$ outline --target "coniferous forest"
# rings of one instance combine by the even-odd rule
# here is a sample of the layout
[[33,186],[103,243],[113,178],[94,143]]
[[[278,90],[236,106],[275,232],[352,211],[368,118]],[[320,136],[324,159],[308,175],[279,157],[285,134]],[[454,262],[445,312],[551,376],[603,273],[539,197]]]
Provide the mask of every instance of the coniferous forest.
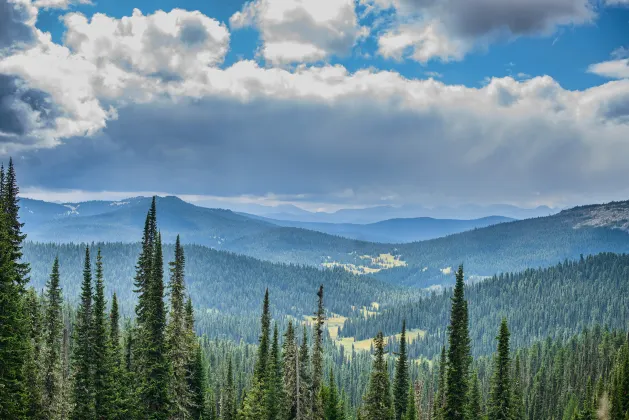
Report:
[[[154,198],[148,210],[138,246],[103,244],[70,245],[82,253],[81,268],[70,274],[61,269],[68,254],[60,246],[27,243],[19,217],[19,191],[13,161],[0,171],[0,419],[49,419],[366,420],[562,420],[629,420],[629,336],[627,332],[627,291],[629,263],[626,255],[601,254],[543,269],[500,275],[471,286],[465,283],[464,265],[458,267],[454,289],[428,294],[362,279],[339,270],[320,270],[297,266],[269,265],[242,257],[239,268],[253,265],[265,281],[240,284],[241,306],[226,287],[237,275],[210,269],[211,261],[202,262],[209,276],[192,287],[185,275],[201,253],[195,246],[185,247],[178,236],[174,244],[164,245],[159,228],[159,209]],[[372,339],[370,350],[344,347],[333,340],[326,323],[343,311],[349,316],[340,329],[340,336]],[[358,316],[344,305],[352,293],[355,304],[366,305],[377,298],[386,308],[377,314]],[[134,272],[127,275],[111,251],[124,248],[136,252]],[[41,272],[43,263],[48,267],[46,283],[35,289],[31,265]],[[409,330],[421,328],[427,332],[421,339],[410,339]],[[237,257],[219,253],[217,260]],[[305,278],[300,289],[290,288]],[[28,250],[32,263],[22,254]]]

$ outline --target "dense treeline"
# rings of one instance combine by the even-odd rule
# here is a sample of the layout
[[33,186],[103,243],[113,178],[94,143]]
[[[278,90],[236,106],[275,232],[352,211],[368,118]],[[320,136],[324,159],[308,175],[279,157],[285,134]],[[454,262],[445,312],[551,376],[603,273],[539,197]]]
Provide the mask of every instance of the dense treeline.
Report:
[[[186,253],[188,260],[185,270],[188,292],[194,297],[194,306],[214,309],[222,314],[253,315],[266,288],[275,297],[272,308],[276,314],[300,316],[311,313],[311,294],[323,282],[329,292],[327,307],[337,314],[349,314],[354,306],[370,306],[374,301],[385,307],[416,299],[423,293],[418,290],[394,287],[369,277],[357,276],[340,269],[322,270],[311,267],[283,264],[275,264],[208,248],[203,246],[186,245]],[[24,260],[29,262],[31,267],[31,283],[38,291],[43,288],[54,257],[59,256],[61,283],[68,301],[76,302],[78,298],[83,255],[85,244],[42,244],[26,242],[24,246]],[[96,243],[90,247],[100,249],[104,260],[111,262],[108,266],[108,280],[109,290],[116,290],[123,313],[130,313],[135,304],[136,296],[133,290],[135,260],[140,250],[140,244]],[[175,245],[163,245],[164,261],[170,261],[174,256]]]
[[[467,294],[470,305],[470,334],[475,355],[490,354],[494,349],[494,329],[503,317],[507,317],[513,330],[511,339],[514,346],[519,348],[549,337],[564,340],[578,333],[588,326],[603,325],[613,329],[624,328],[629,324],[629,256],[605,253],[559,264],[553,267],[542,269],[530,269],[523,272],[502,274],[468,287]],[[419,328],[427,331],[423,339],[416,340],[408,346],[412,357],[424,356],[431,357],[438,355],[447,333],[445,325],[448,315],[448,302],[451,295],[449,291],[443,294],[434,294],[415,303],[395,306],[370,317],[358,317],[347,319],[341,331],[342,335],[359,339],[373,337],[379,330],[389,335],[396,333],[404,319],[409,328]]]
[[[387,343],[381,330],[375,336],[371,353],[334,347],[325,329],[327,290],[321,284],[310,300],[314,312],[308,326],[299,318],[288,318],[284,329],[273,321],[271,292],[265,289],[257,345],[195,335],[195,313],[186,278],[186,266],[192,262],[178,240],[165,264],[155,202],[148,211],[132,279],[136,297],[133,317],[121,318],[117,289],[110,289],[108,268],[116,263],[108,261],[98,246],[83,246],[79,300],[70,306],[64,301],[63,276],[58,258],[52,257],[50,273],[42,294],[27,288],[29,267],[22,262],[21,245],[24,238],[17,215],[17,187],[11,162],[7,174],[0,170],[0,354],[0,419],[149,419],[316,420],[358,419],[381,420],[563,419],[574,420],[594,419],[625,420],[629,417],[629,341],[627,335],[596,327],[572,338],[549,339],[514,352],[507,317],[486,328],[497,334],[494,356],[472,359],[474,322],[469,313],[475,304],[466,295],[462,265],[457,272],[454,291],[442,297],[450,309],[442,323],[447,325],[447,345],[442,346],[439,360],[417,360],[410,356],[404,319],[400,323],[400,341]],[[616,271],[617,264],[609,263],[607,269]]]

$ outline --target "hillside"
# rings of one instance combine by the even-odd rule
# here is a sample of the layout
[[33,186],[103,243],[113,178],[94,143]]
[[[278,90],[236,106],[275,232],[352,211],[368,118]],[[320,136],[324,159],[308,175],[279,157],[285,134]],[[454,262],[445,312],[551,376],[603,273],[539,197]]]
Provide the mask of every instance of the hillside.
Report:
[[530,267],[549,266],[566,259],[576,259],[582,254],[587,255],[608,252],[629,253],[629,235],[626,229],[629,210],[629,201],[571,208],[551,216],[503,223],[431,240],[404,244],[380,244],[346,239],[304,230],[286,228],[261,233],[249,238],[242,238],[227,244],[230,250],[264,259],[291,261],[311,264],[342,265],[353,271],[357,267],[377,268],[370,264],[371,258],[384,254],[398,258],[405,265],[380,270],[372,275],[396,284],[405,284],[425,287],[435,284],[447,284],[453,281],[453,268],[464,262],[469,276],[490,276],[498,272],[519,271]]
[[[350,314],[353,307],[370,306],[374,301],[385,307],[421,296],[419,290],[397,288],[365,276],[360,277],[341,270],[322,270],[311,267],[272,263],[196,245],[188,245],[184,247],[186,259],[186,281],[188,290],[197,306],[206,310],[214,309],[222,313],[239,315],[258,314],[260,301],[267,286],[273,299],[274,313],[298,316],[311,313],[316,298],[314,293],[320,284],[324,284],[327,290],[326,303],[329,309],[339,314]],[[31,264],[31,285],[40,291],[47,281],[54,258],[59,255],[61,280],[65,298],[75,302],[79,294],[85,245],[72,244],[38,244],[27,242],[24,247],[24,260]],[[105,267],[105,278],[109,292],[116,292],[124,308],[129,309],[135,304],[134,286],[135,266],[140,250],[139,244],[106,243],[92,245],[101,248]],[[173,246],[167,244],[164,248],[165,264],[173,258]]]
[[[470,333],[473,352],[478,355],[494,352],[495,327],[504,316],[509,320],[514,348],[526,346],[549,337],[562,340],[580,332],[585,328],[599,325],[614,329],[626,328],[629,318],[629,255],[601,254],[570,262],[566,262],[543,269],[529,269],[519,273],[499,275],[480,283],[466,287],[465,293],[468,300]],[[447,321],[450,314],[450,304],[451,290],[444,294],[436,294],[413,303],[390,308],[368,318],[358,316],[345,321],[340,335],[361,340],[372,337],[379,331],[389,334],[397,333],[404,319],[408,328],[426,331],[422,339],[411,344],[411,354],[430,357],[438,354],[446,335]]]

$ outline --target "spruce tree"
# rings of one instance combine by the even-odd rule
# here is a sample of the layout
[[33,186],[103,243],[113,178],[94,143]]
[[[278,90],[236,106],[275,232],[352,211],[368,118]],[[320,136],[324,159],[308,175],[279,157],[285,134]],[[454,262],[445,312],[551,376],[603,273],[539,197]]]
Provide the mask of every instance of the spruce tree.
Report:
[[461,265],[456,274],[456,282],[452,299],[451,319],[449,327],[449,341],[447,370],[445,415],[444,420],[465,420],[467,403],[469,368],[471,360],[467,302],[464,296],[464,281],[463,266]]
[[277,324],[275,324],[274,329],[269,361],[267,377],[267,408],[269,420],[279,420],[280,410],[280,406],[282,399],[282,379],[280,353],[278,330]]
[[521,365],[519,352],[516,356],[513,382],[512,397],[512,401],[511,405],[512,409],[512,420],[523,420],[525,415],[523,394],[521,380],[522,375],[521,372]]
[[344,417],[342,401],[340,400],[334,376],[334,373],[332,369],[330,369],[329,376],[329,380],[326,394],[327,396],[324,402],[324,416],[325,420],[342,420],[346,417]]
[[63,324],[62,313],[62,291],[60,286],[59,263],[58,257],[56,257],[53,264],[51,274],[46,286],[46,298],[47,304],[44,319],[44,328],[45,342],[43,366],[43,387],[42,398],[45,417],[51,419],[58,419],[61,415],[61,384],[62,376],[61,367],[62,333]]
[[270,322],[271,320],[269,304],[269,293],[267,287],[265,294],[263,304],[263,310],[261,318],[261,332],[260,336],[255,369],[254,373],[255,379],[261,383],[263,387],[265,382],[267,373],[270,347]]
[[297,403],[297,411],[296,418],[300,420],[312,420],[312,390],[311,383],[312,379],[310,366],[310,357],[308,343],[308,337],[306,327],[304,325],[302,341],[298,354],[298,361],[297,392],[298,396]]
[[189,403],[188,410],[190,417],[195,420],[203,419],[203,413],[206,412],[206,403],[205,399],[207,391],[206,380],[206,370],[201,346],[197,344],[193,348],[192,367],[189,379],[191,397]]
[[22,261],[22,243],[27,236],[21,232],[24,224],[19,221],[19,188],[17,184],[17,180],[12,158],[10,158],[2,190],[3,195],[1,200],[6,217],[7,238],[10,246],[9,249],[10,259],[13,263],[13,269],[15,273],[14,281],[23,289],[29,280],[28,276],[29,272],[29,265]]
[[92,277],[90,255],[89,247],[86,247],[83,275],[83,281],[81,287],[81,297],[76,317],[76,323],[74,327],[73,363],[74,379],[74,392],[73,396],[74,406],[72,418],[78,420],[94,418],[94,398],[92,329],[93,315],[92,298],[93,294],[92,287]]
[[106,419],[111,418],[115,402],[113,370],[113,363],[108,329],[104,283],[102,256],[98,248],[96,262],[96,274],[95,293],[93,299],[92,346],[93,379],[94,389],[94,406],[95,418],[100,419]]
[[184,301],[185,290],[184,273],[185,259],[179,236],[176,239],[174,261],[170,262],[170,279],[169,283],[170,295],[170,312],[169,321],[166,331],[166,336],[168,348],[168,359],[171,365],[169,389],[171,393],[172,407],[172,415],[177,418],[185,418],[191,416],[190,410],[192,406],[192,395],[188,381],[188,368],[195,356],[193,345],[186,329]]
[[26,415],[27,399],[27,391],[24,387],[24,368],[30,354],[30,346],[24,304],[24,286],[27,280],[26,276],[28,267],[20,261],[21,255],[20,251],[22,236],[20,230],[21,226],[17,217],[17,187],[12,161],[5,177],[4,170],[0,171],[0,272],[0,362],[0,418],[19,418]]
[[116,367],[120,367],[122,358],[120,338],[120,320],[119,309],[118,304],[117,295],[114,291],[112,298],[111,310],[109,315],[110,321],[110,326],[109,331],[110,335],[109,339],[110,345],[112,349],[112,356]]
[[297,348],[295,333],[293,326],[292,320],[289,320],[287,329],[284,335],[284,340],[282,350],[283,396],[281,414],[281,418],[285,420],[292,420],[296,418],[297,402],[298,395],[297,390],[297,376],[299,372],[297,364],[298,349]]
[[489,417],[496,420],[511,420],[512,412],[511,376],[509,339],[510,335],[508,328],[506,319],[503,318],[501,323],[498,338],[498,349],[494,364],[494,369],[489,404]]
[[402,330],[400,338],[399,350],[396,365],[393,389],[394,404],[395,410],[395,416],[396,420],[401,420],[407,411],[409,382],[408,361],[406,346],[406,322],[404,319],[402,326]]
[[412,384],[409,384],[409,388],[407,394],[407,400],[406,411],[402,417],[403,420],[421,420],[418,416],[418,411],[415,399],[415,393]]
[[313,344],[312,359],[312,411],[314,420],[322,420],[324,415],[321,394],[320,395],[323,379],[323,337],[325,318],[325,313],[323,301],[324,291],[323,285],[321,285],[317,293],[318,301],[317,311],[314,318]]
[[393,418],[395,413],[392,405],[391,392],[389,380],[389,375],[385,358],[385,346],[383,334],[380,331],[374,340],[374,348],[375,352],[371,375],[365,400],[365,420],[388,420]]
[[439,420],[443,419],[445,414],[446,398],[447,369],[447,361],[446,350],[445,346],[442,346],[439,365],[439,375],[437,387],[437,391],[433,407],[433,411],[432,415],[434,420]]
[[26,414],[28,419],[39,419],[44,417],[44,409],[42,403],[42,392],[40,356],[42,340],[41,330],[42,326],[41,305],[35,290],[32,288],[26,291],[25,300],[25,312],[27,315],[27,327],[29,343],[27,353],[26,360],[23,368],[24,372],[24,382],[26,394],[27,408]]
[[468,400],[468,420],[481,420],[484,418],[482,410],[481,393],[480,386],[477,373],[473,371],[472,376],[470,392]]
[[232,361],[231,356],[228,361],[227,378],[226,376],[225,384],[221,392],[220,417],[221,420],[235,420],[236,416],[235,405],[235,393]]

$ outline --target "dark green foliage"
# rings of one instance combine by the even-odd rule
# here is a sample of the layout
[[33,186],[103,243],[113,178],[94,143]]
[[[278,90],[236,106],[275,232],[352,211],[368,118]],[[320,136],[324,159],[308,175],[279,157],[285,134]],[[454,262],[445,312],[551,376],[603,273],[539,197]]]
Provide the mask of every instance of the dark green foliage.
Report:
[[310,366],[310,356],[309,352],[306,327],[304,325],[302,340],[298,355],[298,369],[299,369],[297,377],[297,395],[298,397],[296,402],[297,410],[296,418],[306,420],[311,419],[312,413],[312,374]]
[[484,418],[483,416],[480,386],[476,371],[472,373],[470,393],[468,399],[468,420],[481,420]]
[[312,363],[312,412],[314,420],[322,420],[324,415],[324,410],[321,392],[323,381],[323,338],[325,318],[325,311],[323,302],[324,288],[321,284],[317,293],[318,301],[317,311],[313,319],[314,323],[313,338]]
[[409,384],[409,388],[407,394],[407,400],[406,411],[402,417],[402,420],[420,420],[418,414],[417,405],[415,401],[415,393],[412,384]]
[[73,396],[74,406],[72,418],[77,419],[81,419],[94,418],[94,394],[93,371],[93,351],[92,336],[93,311],[92,298],[93,294],[92,285],[92,274],[89,247],[86,247],[85,254],[81,300],[77,311],[76,322],[74,327],[73,348],[74,393]]
[[62,333],[63,323],[62,306],[63,302],[62,295],[62,291],[60,287],[59,264],[58,258],[55,258],[49,280],[46,286],[46,304],[43,329],[45,345],[43,359],[43,378],[42,401],[45,417],[52,419],[59,418],[61,413],[62,398],[61,389],[62,373],[61,369],[62,361]]
[[464,280],[463,267],[459,266],[456,276],[456,283],[452,299],[451,318],[449,328],[449,338],[446,387],[445,397],[446,401],[444,420],[464,420],[466,416],[469,368],[471,361],[470,341],[468,329],[468,309],[464,294]]
[[325,420],[344,420],[344,416],[342,402],[339,397],[338,391],[333,370],[330,368],[328,386],[324,388],[325,398],[323,398],[324,412],[324,416]]
[[364,415],[366,420],[388,420],[394,418],[394,411],[392,402],[389,375],[385,358],[385,346],[383,334],[379,333],[374,340],[374,351],[375,349],[374,360],[368,390],[365,398]]
[[267,410],[269,420],[277,420],[280,418],[283,387],[282,386],[281,357],[280,352],[278,327],[275,323],[272,342],[269,356],[269,360],[267,376]]
[[114,404],[116,403],[114,385],[114,368],[112,356],[112,351],[108,327],[105,295],[104,288],[104,279],[102,257],[99,249],[97,254],[96,265],[96,277],[95,292],[93,300],[93,316],[91,332],[94,397],[94,414],[96,419],[106,419],[111,418],[114,410]]
[[289,321],[284,337],[282,348],[282,381],[283,391],[282,395],[283,399],[281,406],[281,418],[285,420],[291,420],[296,418],[297,409],[298,391],[297,387],[299,370],[298,363],[298,348],[296,342],[295,332],[292,321]]
[[236,416],[235,394],[232,359],[231,360],[231,356],[228,361],[228,366],[226,378],[225,385],[221,391],[220,410],[220,420],[235,420]]
[[395,416],[396,420],[401,420],[407,412],[408,398],[408,390],[410,383],[408,369],[408,359],[406,349],[406,322],[403,321],[397,360],[395,367],[395,374],[393,386],[393,392],[395,412]]
[[498,343],[497,353],[495,357],[495,361],[488,411],[490,418],[497,420],[510,420],[513,414],[512,401],[511,359],[510,354],[509,339],[510,335],[506,319],[502,319],[499,334],[497,337]]

